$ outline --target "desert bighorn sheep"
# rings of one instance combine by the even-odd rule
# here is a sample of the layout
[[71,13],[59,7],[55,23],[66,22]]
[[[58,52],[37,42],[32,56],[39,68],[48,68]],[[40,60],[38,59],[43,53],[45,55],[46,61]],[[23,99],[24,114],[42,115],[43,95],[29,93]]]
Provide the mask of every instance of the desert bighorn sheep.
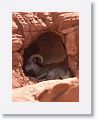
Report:
[[29,59],[28,63],[25,67],[25,69],[28,73],[30,70],[33,70],[34,73],[37,77],[37,75],[42,68],[41,66],[42,66],[43,61],[43,57],[41,55],[37,54],[33,54]]

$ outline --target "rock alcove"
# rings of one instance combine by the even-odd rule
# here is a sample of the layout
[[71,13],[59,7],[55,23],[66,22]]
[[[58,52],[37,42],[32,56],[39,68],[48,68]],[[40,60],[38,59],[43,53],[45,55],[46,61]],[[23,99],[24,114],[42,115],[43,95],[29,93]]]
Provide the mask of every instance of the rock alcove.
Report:
[[40,34],[38,38],[33,41],[24,51],[24,56],[23,54],[24,61],[23,68],[25,75],[29,78],[30,76],[30,79],[34,77],[39,80],[48,80],[53,79],[51,80],[58,79],[62,79],[66,78],[71,77],[70,68],[69,70],[68,62],[68,58],[65,45],[63,43],[61,38],[62,37],[57,34],[53,32],[47,32]]
[[13,12],[12,15],[12,89],[12,101],[21,102],[78,102],[79,100],[79,13],[77,12]]

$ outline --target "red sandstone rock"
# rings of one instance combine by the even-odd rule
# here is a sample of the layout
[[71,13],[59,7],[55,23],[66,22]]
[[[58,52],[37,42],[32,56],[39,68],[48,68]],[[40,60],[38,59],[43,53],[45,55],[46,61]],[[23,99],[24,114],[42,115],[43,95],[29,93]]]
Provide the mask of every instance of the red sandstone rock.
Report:
[[62,30],[75,26],[73,25],[78,25],[79,23],[79,17],[78,13],[63,13],[59,15],[57,20],[58,22],[58,27],[59,25],[58,31],[62,31]]
[[13,90],[13,95],[12,100],[16,102],[20,102],[21,101],[26,102],[24,101],[33,102],[39,101],[42,102],[68,102],[66,101],[71,102],[78,102],[79,100],[79,93],[78,84],[78,80],[75,76],[75,78],[70,78],[62,80],[57,80],[45,81],[35,84],[20,88],[14,89]]
[[68,62],[74,76],[78,76],[79,63],[79,56],[77,55],[73,56],[68,56]]
[[29,31],[29,25],[28,24],[22,16],[21,13],[14,12],[13,14],[13,18],[16,23],[17,21],[18,26],[22,25],[21,26],[20,30],[21,28],[22,30],[20,31],[25,32]]
[[[49,12],[44,13],[40,12],[42,13],[38,12],[40,13],[35,12],[37,13],[25,13],[19,12],[21,13],[17,12],[19,13],[13,13],[13,17],[14,21],[18,23],[19,30],[18,28],[19,35],[21,33],[23,36],[24,34],[24,39],[25,39],[24,43],[25,45],[25,41],[28,46],[33,40],[34,39],[28,39],[26,34],[28,34],[32,36],[32,38],[34,38],[38,36],[39,34],[48,30],[49,31],[59,31],[59,32],[67,28],[68,28],[78,25],[79,23],[78,24],[79,18],[78,13],[67,13],[69,12],[63,13],[49,13],[51,12],[47,13]],[[26,42],[26,39],[27,39],[28,42]],[[57,28],[58,27],[60,28]]]
[[14,33],[18,31],[18,27],[14,21],[12,21],[12,32]]
[[67,56],[66,49],[64,48],[60,39],[62,38],[53,34],[48,34],[46,35],[50,37],[48,39],[46,38],[47,39],[43,38],[45,37],[45,36],[41,39],[44,40],[43,39],[45,40],[43,41],[40,40],[38,43],[38,44],[40,48],[39,54],[43,56],[44,60],[44,63],[47,64],[56,63],[61,62],[65,60]]
[[18,68],[14,68],[12,71],[12,88],[17,88],[22,87],[28,85],[28,80],[24,74],[21,68],[20,69]]
[[20,53],[18,52],[16,52],[12,54],[12,67],[21,67],[23,64],[23,58],[22,58]]
[[[48,56],[48,59],[44,62],[48,63],[63,60],[64,58],[63,54],[67,53],[65,57],[68,57],[68,61],[66,63],[68,62],[70,68],[74,76],[79,76],[79,28],[78,30],[79,22],[79,17],[78,13],[68,12],[43,12],[45,13],[39,12],[13,12],[12,17],[12,53],[12,82],[12,87],[17,89],[13,89],[13,101],[41,101],[60,102],[74,102],[79,101],[79,92],[78,88],[79,86],[77,78],[73,78],[69,79],[61,80],[46,81],[38,83],[36,82],[40,82],[33,78],[34,79],[27,78],[22,69],[24,63],[23,59],[24,49],[28,47],[32,42],[38,38],[40,34],[47,32],[52,32],[57,34],[62,37],[62,39],[63,43],[66,48],[67,49],[62,48],[62,46],[60,42],[56,38],[55,42],[51,43],[52,45],[56,44],[55,45]],[[41,52],[46,52],[47,47],[44,51],[43,50]],[[46,57],[47,58],[47,54],[48,52],[47,50]],[[52,58],[49,57],[52,55]],[[42,50],[43,48],[45,47],[41,48]],[[35,84],[33,85],[30,84]]]
[[19,50],[20,50],[20,49],[23,45],[22,40],[19,38],[12,38],[12,51],[15,52]]
[[76,31],[69,33],[66,35],[66,44],[67,54],[71,56],[78,54],[78,46],[76,44],[76,40],[77,42],[75,32]]

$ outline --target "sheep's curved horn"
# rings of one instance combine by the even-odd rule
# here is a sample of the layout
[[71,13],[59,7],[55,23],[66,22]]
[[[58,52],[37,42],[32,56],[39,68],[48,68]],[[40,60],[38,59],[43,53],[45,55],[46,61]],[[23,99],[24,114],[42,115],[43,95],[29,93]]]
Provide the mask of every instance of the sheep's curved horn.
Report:
[[32,63],[34,58],[39,58],[41,61],[41,65],[43,62],[44,61],[42,56],[38,54],[34,54],[30,57],[29,62],[30,65]]

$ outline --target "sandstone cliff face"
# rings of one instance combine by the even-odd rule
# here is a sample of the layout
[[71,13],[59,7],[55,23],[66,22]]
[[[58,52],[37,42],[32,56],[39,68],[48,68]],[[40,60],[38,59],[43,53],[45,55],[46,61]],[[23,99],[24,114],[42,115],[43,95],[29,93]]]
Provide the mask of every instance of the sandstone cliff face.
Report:
[[[79,72],[79,17],[78,13],[68,12],[39,12],[15,12],[13,13],[12,14],[12,79],[13,97],[13,101],[34,101],[47,102],[45,101],[52,102],[65,102],[63,101],[70,102],[75,102],[79,101],[79,92],[78,88],[79,84],[78,80]],[[40,82],[35,78],[34,77],[30,79],[24,72],[23,68],[24,62],[24,51],[25,51],[41,34],[49,32],[57,34],[62,39],[62,43],[58,42],[57,38],[50,41],[54,41],[54,42],[50,44],[54,44],[55,47],[52,46],[52,49],[49,49],[48,44],[46,47],[45,45],[45,50],[42,50],[44,47],[41,47],[40,54],[44,54],[44,58],[47,58],[46,54],[44,53],[47,52],[49,57],[49,53],[48,51],[53,51],[52,54],[52,59],[49,58],[45,60],[45,63],[55,62],[59,62],[63,60],[65,58],[67,58],[69,67],[73,75],[72,78],[65,79],[61,80],[44,81]],[[61,45],[65,46],[65,50]],[[66,55],[64,57],[63,53],[64,54]],[[56,53],[57,50],[57,55]]]

